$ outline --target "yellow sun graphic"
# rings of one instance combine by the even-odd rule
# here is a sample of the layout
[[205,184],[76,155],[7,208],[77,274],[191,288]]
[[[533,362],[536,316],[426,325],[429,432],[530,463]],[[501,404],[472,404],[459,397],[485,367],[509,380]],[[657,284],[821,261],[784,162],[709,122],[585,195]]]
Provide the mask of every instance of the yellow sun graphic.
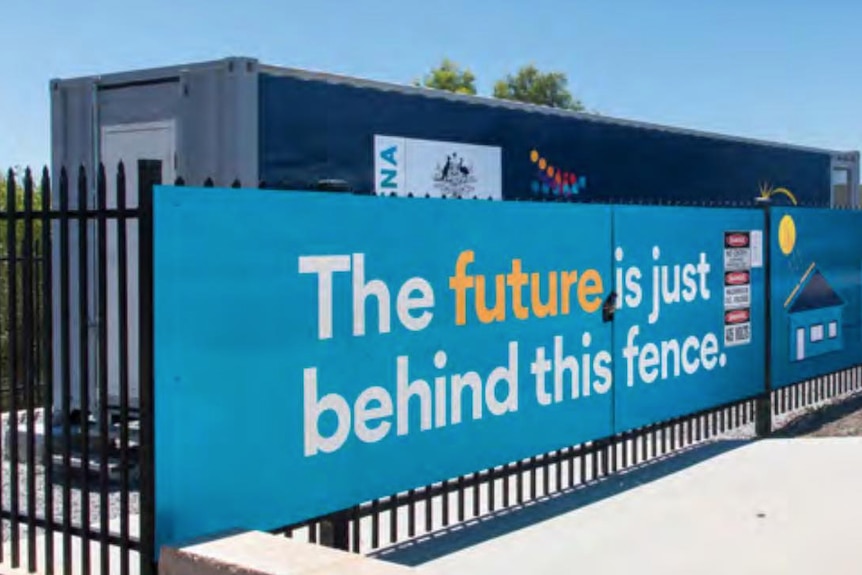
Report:
[[796,230],[795,223],[792,217],[788,214],[783,216],[779,224],[778,234],[779,246],[783,254],[787,256],[791,254],[795,246],[796,240]]

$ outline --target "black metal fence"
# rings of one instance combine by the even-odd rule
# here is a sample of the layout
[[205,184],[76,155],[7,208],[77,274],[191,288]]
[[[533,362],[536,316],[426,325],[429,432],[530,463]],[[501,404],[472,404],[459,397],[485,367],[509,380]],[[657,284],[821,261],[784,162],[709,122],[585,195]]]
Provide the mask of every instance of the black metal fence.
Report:
[[[678,454],[708,441],[731,437],[748,438],[756,435],[758,397],[754,397],[632,430],[604,439],[573,446],[433,484],[363,503],[339,513],[294,524],[275,531],[310,542],[321,543],[360,553],[367,553],[499,512],[573,490],[587,488],[613,474],[622,473]],[[772,391],[769,404],[772,416],[786,416],[804,409],[815,408],[830,400],[862,391],[862,365]]]
[[[52,180],[46,169],[37,182],[28,170],[21,177],[8,173],[0,202],[0,396],[4,439],[0,447],[0,517],[0,564],[42,573],[153,573],[154,485],[152,369],[152,186],[160,182],[160,170],[142,161],[136,166],[137,190],[127,190],[126,168],[121,163],[109,179],[101,167],[92,181],[83,168],[70,175],[64,169]],[[641,466],[729,433],[754,433],[756,420],[768,427],[771,415],[782,416],[862,389],[862,366],[723,406],[433,484],[360,504],[339,513],[279,529],[279,533],[358,552],[367,552],[559,493],[588,486],[612,474]]]
[[[2,490],[0,534],[5,544],[0,549],[1,563],[45,573],[111,573],[150,572],[153,564],[142,557],[152,557],[152,452],[144,447],[152,421],[151,397],[141,383],[140,410],[132,410],[128,397],[130,330],[140,330],[138,342],[147,342],[145,327],[128,325],[130,250],[143,251],[149,244],[143,224],[151,193],[142,185],[135,205],[128,205],[124,171],[121,165],[115,179],[116,194],[108,205],[107,179],[102,168],[92,186],[83,168],[74,175],[74,184],[65,170],[58,174],[56,191],[46,169],[37,185],[29,170],[20,179],[10,172],[6,177],[0,222],[3,238],[0,286],[2,293],[2,383],[4,395]],[[108,348],[115,349],[119,368],[119,401],[109,405]],[[137,266],[135,292],[144,295],[151,281],[146,266]],[[118,321],[117,342],[109,342],[107,326],[109,315]],[[127,240],[133,227],[139,232],[140,242],[133,247]],[[149,316],[146,297],[138,297],[143,317]],[[107,297],[109,280],[117,287],[114,298]],[[138,381],[148,382],[146,372]],[[142,373],[149,362],[141,361]]]

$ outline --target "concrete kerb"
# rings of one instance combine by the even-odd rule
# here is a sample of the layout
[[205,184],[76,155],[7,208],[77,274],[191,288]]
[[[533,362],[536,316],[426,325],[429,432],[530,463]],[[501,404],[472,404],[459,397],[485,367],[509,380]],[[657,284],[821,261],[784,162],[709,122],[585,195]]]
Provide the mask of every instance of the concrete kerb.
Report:
[[363,575],[407,575],[416,571],[411,568],[360,555],[312,544],[298,542],[287,538],[256,531],[249,531],[206,542],[178,548],[166,548],[162,550],[159,566],[159,575],[309,575],[313,574],[342,575],[350,574]]

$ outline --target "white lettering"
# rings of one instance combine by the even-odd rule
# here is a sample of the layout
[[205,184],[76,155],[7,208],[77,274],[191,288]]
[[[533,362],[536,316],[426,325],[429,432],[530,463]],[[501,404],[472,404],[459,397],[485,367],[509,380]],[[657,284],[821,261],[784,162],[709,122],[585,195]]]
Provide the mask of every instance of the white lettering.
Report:
[[689,362],[689,353],[692,349],[697,350],[701,344],[696,336],[689,336],[684,342],[682,349],[682,358],[683,368],[686,373],[690,375],[694,373],[699,369],[700,359],[696,357],[694,361]]
[[627,362],[627,386],[631,388],[634,384],[634,359],[638,357],[639,347],[634,344],[634,339],[639,335],[639,328],[637,325],[633,325],[629,330],[627,337],[627,343],[622,353]]
[[452,375],[452,413],[451,420],[452,424],[457,424],[461,422],[462,418],[462,396],[464,388],[470,388],[473,393],[473,419],[481,419],[482,415],[482,384],[481,377],[475,372],[468,372],[463,375]]
[[[498,416],[508,412],[515,412],[518,408],[518,346],[516,342],[509,342],[508,366],[495,368],[487,378],[485,390],[485,402],[490,413]],[[504,381],[507,385],[507,393],[504,401],[499,401],[496,396],[496,385]]]
[[401,436],[409,433],[409,404],[411,397],[419,398],[421,416],[420,429],[424,431],[432,428],[431,397],[431,390],[427,382],[421,379],[409,382],[409,359],[405,356],[398,356],[397,361],[397,435]]
[[680,356],[679,342],[674,339],[661,342],[662,358],[662,379],[668,379],[668,368],[671,363],[668,357],[672,351],[673,355],[674,378],[680,375]]
[[[551,369],[551,362],[545,358],[545,347],[539,347],[536,351],[536,359],[531,365],[531,374],[535,375],[536,389],[536,397],[539,404],[545,406],[549,405],[556,399],[551,394],[547,392],[545,384],[545,376]],[[562,391],[560,388],[560,398],[555,401],[561,401]]]
[[710,299],[711,293],[707,286],[707,277],[712,267],[706,262],[706,253],[701,253],[699,263],[697,267],[697,271],[700,277],[700,290],[702,299],[706,300]]
[[639,364],[639,374],[642,381],[647,384],[652,383],[657,379],[659,372],[657,366],[660,360],[657,346],[651,343],[644,345],[640,355]]
[[377,279],[365,283],[364,254],[359,253],[353,255],[353,335],[360,336],[365,334],[365,303],[367,298],[371,296],[376,297],[378,303],[379,333],[388,333],[390,329],[390,295],[385,283]]
[[332,273],[350,271],[350,257],[346,255],[337,255],[335,256],[300,256],[299,261],[299,273],[303,274],[312,273],[318,274],[318,338],[322,340],[332,338],[333,301],[332,294]]
[[[434,314],[427,309],[434,306],[434,295],[430,284],[422,278],[414,277],[405,282],[399,291],[397,298],[397,311],[400,322],[408,329],[412,331],[419,331],[427,327]],[[410,311],[425,309],[420,315],[414,317]],[[411,299],[411,295],[414,291],[419,292],[419,297]]]
[[697,269],[695,265],[691,264],[686,264],[683,269],[683,282],[685,287],[682,293],[682,298],[687,302],[692,302],[696,299],[698,291],[698,283],[694,276],[697,274]]
[[719,350],[718,344],[718,340],[715,334],[709,333],[703,338],[701,346],[701,362],[704,368],[708,370],[714,369],[719,360],[717,355]]
[[571,398],[576,399],[580,397],[579,386],[579,366],[577,360],[574,356],[563,356],[563,336],[554,336],[554,359],[553,363],[554,377],[555,400],[558,402],[562,401],[563,391],[564,373],[569,372],[569,379],[571,387]]
[[[387,421],[378,422],[376,428],[369,427],[369,422],[391,416],[393,412],[392,400],[389,394],[384,388],[376,386],[367,389],[361,393],[355,404],[355,412],[354,427],[356,436],[363,442],[372,443],[379,441],[387,435],[391,427],[391,423]],[[381,405],[375,407],[368,407],[371,402],[377,402]]]
[[602,351],[597,353],[594,359],[593,370],[599,379],[594,382],[593,389],[599,394],[605,394],[611,389],[613,376],[611,368],[612,360],[611,354],[606,351]]
[[631,308],[635,308],[641,305],[643,297],[642,288],[639,281],[642,279],[642,274],[639,268],[633,267],[628,269],[626,275],[626,286],[628,293],[625,298],[626,304]]
[[[330,454],[340,448],[349,434],[351,417],[350,409],[344,398],[336,394],[329,394],[317,401],[317,368],[305,368],[304,373],[304,418],[305,440],[305,457],[316,455],[319,451]],[[336,430],[330,437],[323,437],[319,430],[319,421],[321,414],[328,410],[334,412],[338,421]]]

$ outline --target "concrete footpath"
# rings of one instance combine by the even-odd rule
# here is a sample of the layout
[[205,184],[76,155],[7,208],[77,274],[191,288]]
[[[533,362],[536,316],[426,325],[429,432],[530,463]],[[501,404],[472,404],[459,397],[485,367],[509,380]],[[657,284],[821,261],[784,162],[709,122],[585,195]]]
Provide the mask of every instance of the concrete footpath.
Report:
[[862,438],[795,438],[744,442],[725,441],[700,447],[641,469],[637,469],[584,490],[577,490],[416,542],[376,554],[379,558],[418,567],[417,572],[446,575],[595,573],[599,574],[821,574],[860,574],[862,565]]

